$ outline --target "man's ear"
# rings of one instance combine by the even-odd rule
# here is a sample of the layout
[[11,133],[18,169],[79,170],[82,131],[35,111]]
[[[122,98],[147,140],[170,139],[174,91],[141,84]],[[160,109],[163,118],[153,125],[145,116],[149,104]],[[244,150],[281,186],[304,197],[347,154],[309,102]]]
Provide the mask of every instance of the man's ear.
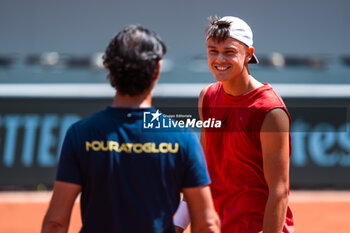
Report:
[[254,48],[253,47],[249,47],[247,50],[246,62],[249,62],[253,56],[254,50]]
[[162,60],[159,60],[158,64],[156,68],[156,71],[154,75],[154,79],[157,80],[158,80],[160,73],[162,64]]

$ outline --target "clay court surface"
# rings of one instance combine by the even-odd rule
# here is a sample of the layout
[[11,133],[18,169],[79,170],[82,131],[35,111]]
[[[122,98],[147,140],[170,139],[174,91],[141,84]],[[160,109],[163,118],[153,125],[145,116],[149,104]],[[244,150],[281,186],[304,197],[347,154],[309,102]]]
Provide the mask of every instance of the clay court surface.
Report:
[[[350,233],[350,191],[291,191],[290,204],[295,216],[295,228],[297,233]],[[0,233],[36,233],[40,232],[41,223],[48,205],[51,193],[49,192],[0,192]],[[79,231],[81,225],[79,204],[77,201],[73,210],[69,233],[74,233]]]

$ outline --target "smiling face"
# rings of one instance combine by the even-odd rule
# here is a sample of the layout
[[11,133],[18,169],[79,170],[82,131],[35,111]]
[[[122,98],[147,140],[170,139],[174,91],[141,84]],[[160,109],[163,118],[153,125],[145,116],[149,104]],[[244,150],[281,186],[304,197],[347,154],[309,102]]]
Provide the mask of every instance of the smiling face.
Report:
[[243,75],[248,74],[247,65],[255,49],[249,47],[242,43],[230,37],[221,42],[219,42],[212,37],[207,40],[207,46],[208,64],[210,69],[212,73],[215,77],[217,81],[223,82],[233,80]]

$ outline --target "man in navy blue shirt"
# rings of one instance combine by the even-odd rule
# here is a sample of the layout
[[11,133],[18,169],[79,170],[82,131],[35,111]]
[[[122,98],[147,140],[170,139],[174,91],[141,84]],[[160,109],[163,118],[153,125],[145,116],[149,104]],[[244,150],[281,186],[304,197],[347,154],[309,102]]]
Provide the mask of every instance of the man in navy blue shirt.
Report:
[[81,191],[81,205],[82,225],[81,232],[128,232],[132,233],[145,232],[175,232],[173,217],[179,203],[179,195],[182,191],[187,201],[192,225],[192,232],[219,232],[219,221],[214,209],[208,184],[210,183],[202,150],[195,135],[185,130],[165,132],[160,129],[144,129],[144,117],[146,113],[162,119],[162,115],[151,106],[152,99],[151,92],[159,77],[161,61],[166,51],[165,45],[156,34],[140,26],[131,25],[125,28],[114,37],[107,47],[104,57],[104,64],[109,72],[109,79],[116,92],[112,105],[71,126],[68,130],[63,144],[51,201],[43,223],[42,232],[67,232],[71,210],[77,196]]

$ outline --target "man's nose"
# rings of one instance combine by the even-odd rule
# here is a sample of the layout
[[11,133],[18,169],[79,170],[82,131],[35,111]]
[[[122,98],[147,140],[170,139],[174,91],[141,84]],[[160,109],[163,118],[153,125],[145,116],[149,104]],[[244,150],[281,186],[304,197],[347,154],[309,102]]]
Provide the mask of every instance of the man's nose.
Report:
[[225,62],[225,58],[223,54],[221,53],[219,53],[216,60],[218,62]]

